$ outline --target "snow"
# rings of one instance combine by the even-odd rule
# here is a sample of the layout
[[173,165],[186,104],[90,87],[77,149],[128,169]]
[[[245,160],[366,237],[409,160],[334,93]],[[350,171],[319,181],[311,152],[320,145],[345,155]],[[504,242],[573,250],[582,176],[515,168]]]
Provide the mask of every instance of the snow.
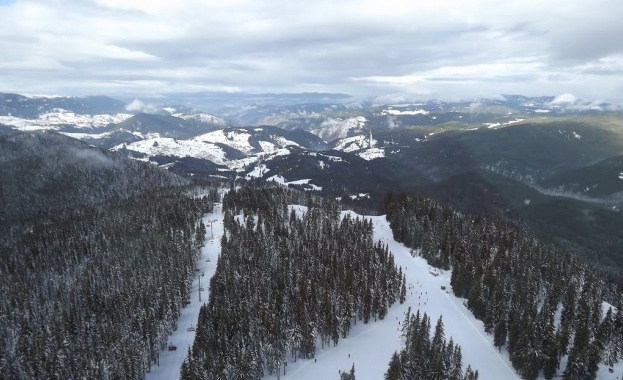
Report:
[[353,200],[357,199],[361,199],[368,198],[369,200],[370,196],[369,193],[358,193],[360,194],[350,195],[349,194],[349,198]]
[[[485,334],[482,322],[476,320],[464,304],[464,300],[452,295],[449,283],[450,272],[432,268],[421,258],[412,256],[409,248],[395,241],[385,215],[368,217],[374,225],[374,238],[388,245],[397,265],[401,267],[409,284],[416,288],[407,292],[407,301],[402,305],[396,303],[390,308],[386,319],[364,325],[360,320],[352,329],[348,338],[340,340],[336,347],[326,346],[322,350],[318,344],[315,360],[298,359],[294,363],[291,359],[286,368],[286,376],[281,372],[281,379],[303,380],[338,379],[340,370],[349,370],[354,363],[357,378],[361,380],[382,379],[393,352],[402,349],[400,326],[409,307],[414,314],[419,307],[421,313],[426,312],[433,322],[442,314],[447,341],[452,337],[462,348],[464,368],[469,364],[480,372],[480,380],[520,379],[512,368],[505,350],[500,353],[493,345],[492,336]],[[201,294],[202,302],[198,300],[198,280],[192,284],[193,294],[190,305],[182,310],[178,329],[170,337],[170,342],[178,346],[176,351],[161,351],[160,366],[153,365],[146,380],[178,380],[182,364],[196,333],[186,329],[190,326],[196,326],[200,306],[208,297],[207,291]],[[213,212],[206,215],[202,218],[208,229],[205,246],[197,266],[206,275],[200,279],[205,290],[216,269],[216,260],[220,252],[220,238],[223,233],[223,218],[221,206],[217,204]],[[601,365],[596,380],[614,380],[623,369],[623,361],[614,367],[614,373],[609,373],[607,367]],[[307,211],[307,206],[291,205],[287,209],[293,210],[299,218]],[[344,211],[342,215],[350,214],[352,218],[363,217],[351,211]],[[214,239],[210,241],[210,221],[214,221],[213,226]],[[264,379],[276,379],[276,376],[265,376]]]
[[374,148],[376,142],[371,135],[357,135],[339,140],[334,148],[335,150],[347,152],[353,152],[361,150],[368,148]]
[[382,116],[383,115],[393,115],[397,116],[404,115],[417,115],[419,114],[424,115],[428,115],[430,112],[423,109],[409,110],[404,110],[389,109],[381,111]]
[[261,164],[253,168],[253,170],[249,172],[246,176],[247,176],[247,179],[256,178],[262,177],[264,173],[268,172],[270,169],[265,166],[267,165],[263,164]]
[[[341,339],[336,347],[317,348],[316,361],[299,359],[295,362],[288,363],[286,373],[281,379],[304,380],[328,379],[339,378],[338,370],[349,370],[354,362],[356,377],[361,380],[374,379],[382,379],[393,352],[401,349],[400,325],[408,308],[415,312],[418,308],[429,315],[431,321],[436,321],[442,314],[447,339],[453,338],[462,348],[464,366],[470,365],[479,371],[481,380],[519,379],[506,356],[493,347],[492,338],[485,333],[482,322],[476,320],[463,304],[464,300],[452,295],[449,284],[450,272],[441,271],[437,277],[430,274],[431,268],[423,259],[412,257],[408,248],[394,240],[388,223],[384,216],[370,216],[374,226],[374,238],[388,244],[397,265],[402,267],[408,282],[416,288],[407,294],[407,301],[402,305],[396,303],[391,307],[387,316],[384,320],[363,325],[359,320],[347,339]],[[297,212],[304,212],[304,208],[296,207]],[[352,217],[362,217],[350,211]],[[446,286],[447,291],[439,289],[442,285]],[[267,375],[266,379],[276,379]],[[418,294],[421,299],[418,304]]]
[[502,123],[483,123],[487,128],[492,129],[497,129],[498,127],[502,127],[518,123],[525,120],[526,119],[519,119],[520,118],[517,119]]
[[260,161],[260,159],[266,161],[278,156],[286,155],[291,154],[289,150],[285,148],[281,148],[273,152],[265,153],[260,153],[256,155],[252,155],[241,159],[228,161],[223,163],[231,170],[239,171],[244,171],[248,167]]
[[259,141],[259,144],[262,150],[266,152],[271,152],[276,150],[277,149],[276,145],[270,142],[264,141]]
[[384,149],[380,148],[370,148],[357,153],[358,156],[368,161],[373,159],[385,157],[385,153]]
[[225,121],[218,117],[210,114],[204,113],[198,112],[200,113],[178,113],[172,114],[172,116],[186,120],[192,120],[204,123],[210,123],[222,125],[225,125]]
[[217,164],[225,164],[226,160],[225,152],[218,146],[211,143],[200,141],[196,139],[188,140],[179,140],[171,138],[155,138],[135,142],[130,144],[120,144],[110,149],[116,152],[125,146],[129,150],[146,154],[151,157],[159,155],[180,157],[184,157],[188,156],[198,158],[207,159]]
[[77,114],[73,112],[58,108],[46,113],[42,114],[36,119],[26,119],[10,116],[0,116],[0,124],[10,125],[18,129],[28,131],[46,129],[57,129],[66,125],[71,125],[77,128],[96,128],[119,123],[131,117],[131,114],[109,114],[89,115]]
[[623,172],[620,172],[618,177],[619,179],[623,179]]
[[[327,159],[332,162],[342,162],[344,161],[341,157],[329,155],[328,154],[318,153],[318,156],[323,157]],[[324,166],[329,165],[325,163]]]
[[359,116],[345,119],[337,118],[336,119],[330,118],[322,122],[320,126],[310,131],[312,133],[318,136],[326,141],[330,141],[339,138],[343,138],[347,136],[350,131],[360,131],[364,129],[368,121],[364,116]]
[[301,145],[293,141],[287,139],[281,136],[271,135],[271,136],[275,142],[276,142],[282,147],[290,146],[294,146],[301,147]]
[[251,135],[243,130],[216,130],[196,137],[192,140],[214,143],[221,143],[230,146],[247,154],[251,154],[254,150],[249,141]]
[[574,131],[573,132],[572,131],[574,138],[579,139],[581,138],[581,135],[580,135]]
[[105,138],[111,135],[111,132],[106,132],[97,134],[87,133],[78,133],[64,132],[60,132],[61,134],[77,139],[98,139]]
[[204,277],[200,277],[201,286],[205,291],[199,293],[199,276],[193,281],[191,302],[189,306],[183,308],[178,322],[179,328],[169,336],[169,342],[177,346],[177,351],[170,351],[166,349],[160,353],[159,366],[155,364],[151,366],[151,372],[146,375],[146,380],[170,380],[179,379],[180,372],[182,364],[188,352],[188,348],[192,345],[195,335],[195,331],[186,331],[191,326],[196,327],[200,308],[207,300],[209,295],[207,290],[211,277],[215,274],[217,258],[220,253],[220,239],[223,234],[223,225],[222,206],[217,203],[212,213],[203,215],[203,221],[207,229],[205,245],[201,253],[201,257],[197,263],[198,273],[204,273]]
[[308,185],[315,191],[321,191],[322,187],[311,184],[308,182],[312,179],[303,179],[292,181],[286,181],[286,180],[283,176],[279,175],[275,175],[273,176],[268,178],[267,181],[273,181],[280,184],[287,186],[291,184],[294,185]]
[[538,109],[534,110],[534,112],[539,113],[550,113],[551,111],[552,110],[544,109]]

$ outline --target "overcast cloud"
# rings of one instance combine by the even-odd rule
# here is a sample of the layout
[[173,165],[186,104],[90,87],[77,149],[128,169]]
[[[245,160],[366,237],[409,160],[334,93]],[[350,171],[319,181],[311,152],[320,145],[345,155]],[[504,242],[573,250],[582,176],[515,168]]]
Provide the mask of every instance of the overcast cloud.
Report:
[[105,94],[116,96],[155,96],[162,93],[207,91],[284,92],[343,92],[358,96],[380,96],[384,98],[442,98],[447,99],[489,97],[505,93],[529,95],[558,95],[566,93],[585,99],[623,102],[623,0],[508,0],[410,0],[355,1],[249,0],[54,0],[0,0],[0,91],[72,95]]

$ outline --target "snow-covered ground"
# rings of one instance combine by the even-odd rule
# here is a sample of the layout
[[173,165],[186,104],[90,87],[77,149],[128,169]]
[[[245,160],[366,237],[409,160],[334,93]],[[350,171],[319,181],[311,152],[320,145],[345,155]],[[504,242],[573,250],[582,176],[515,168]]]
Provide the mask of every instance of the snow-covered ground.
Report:
[[[285,377],[282,372],[281,379],[303,380],[338,379],[340,370],[350,370],[351,366],[355,365],[356,378],[360,380],[373,380],[382,379],[394,351],[399,351],[402,346],[400,326],[409,307],[414,313],[417,309],[428,314],[433,325],[442,314],[447,341],[451,338],[462,347],[464,369],[469,364],[480,372],[480,380],[499,380],[520,379],[510,363],[506,350],[498,351],[493,345],[493,338],[485,333],[483,323],[475,319],[463,303],[464,299],[456,298],[451,292],[449,271],[441,271],[431,267],[421,258],[412,256],[408,248],[394,240],[388,222],[384,216],[371,216],[374,227],[374,239],[388,244],[397,265],[401,266],[409,284],[415,288],[408,290],[406,302],[402,305],[396,303],[391,307],[387,316],[383,321],[371,322],[366,325],[360,322],[352,329],[348,338],[341,339],[337,347],[317,348],[316,360],[304,360],[298,359],[296,363],[288,363]],[[622,380],[618,378],[623,371],[623,362],[614,366],[614,373],[610,373],[605,365],[601,365],[596,380]],[[356,213],[350,212],[352,217],[358,217]],[[304,212],[304,207],[300,207],[299,213]],[[267,375],[266,379],[277,379]]]
[[151,157],[161,155],[179,157],[192,157],[210,160],[216,164],[222,165],[227,162],[225,152],[221,147],[209,142],[200,141],[196,139],[188,140],[180,140],[169,138],[161,137],[143,140],[128,144],[122,143],[110,149],[114,151],[125,149],[146,154]]
[[358,156],[368,161],[377,158],[381,158],[385,157],[385,150],[382,148],[370,148],[357,153]]
[[291,184],[294,185],[303,185],[305,184],[311,186],[311,189],[315,191],[321,191],[323,187],[308,183],[312,180],[310,179],[304,179],[292,181],[286,181],[286,180],[283,176],[279,175],[275,175],[268,178],[267,177],[267,181],[273,181],[281,184],[286,186]]
[[[388,244],[397,265],[402,267],[408,282],[413,288],[408,290],[406,302],[402,305],[396,303],[390,309],[385,319],[365,325],[359,321],[352,329],[348,338],[340,340],[336,347],[326,346],[323,350],[318,345],[315,359],[308,360],[298,359],[294,363],[290,357],[285,376],[281,373],[280,379],[304,380],[339,379],[339,371],[348,370],[355,364],[356,378],[360,380],[375,380],[382,379],[394,351],[399,351],[402,346],[400,327],[409,306],[414,313],[417,309],[428,314],[433,325],[442,314],[447,341],[452,337],[462,348],[464,368],[469,364],[479,371],[481,380],[497,380],[520,379],[511,365],[504,349],[501,353],[492,345],[492,336],[485,334],[482,322],[476,320],[460,299],[451,294],[450,282],[450,272],[431,268],[423,259],[411,256],[410,249],[394,240],[389,225],[384,216],[373,216],[374,238]],[[188,350],[193,341],[195,333],[187,331],[188,326],[196,326],[199,308],[202,303],[198,301],[198,280],[194,281],[191,305],[183,309],[178,330],[172,334],[169,340],[178,347],[176,352],[162,351],[159,367],[154,365],[146,380],[171,380],[179,378],[180,370]],[[223,234],[222,211],[219,204],[213,212],[204,216],[203,220],[208,228],[206,242],[198,267],[206,275],[200,279],[205,290],[215,270],[216,260],[220,252],[220,238]],[[602,364],[596,380],[617,380],[623,369],[623,363],[619,363],[611,374]],[[299,216],[307,209],[302,206],[291,206]],[[213,227],[214,238],[211,242],[210,221],[215,221]],[[207,291],[201,293],[202,302],[206,302],[208,295]],[[266,376],[265,379],[276,379],[276,376]],[[349,212],[352,217],[360,217],[353,212]]]
[[[468,364],[479,371],[481,380],[519,379],[507,358],[506,354],[499,353],[492,344],[492,338],[484,333],[483,324],[475,319],[463,304],[463,300],[455,297],[449,292],[450,273],[432,269],[422,258],[413,258],[408,248],[394,240],[389,225],[384,216],[373,216],[374,238],[388,244],[397,265],[401,266],[409,284],[415,287],[407,292],[407,301],[402,305],[396,303],[391,307],[387,316],[383,321],[371,322],[365,326],[361,321],[352,329],[348,338],[340,340],[337,347],[317,348],[316,360],[299,360],[295,363],[290,362],[282,379],[310,380],[339,378],[339,370],[349,370],[354,362],[356,378],[362,380],[382,379],[394,351],[399,351],[402,346],[400,326],[409,307],[414,312],[419,308],[421,313],[427,312],[433,324],[442,314],[445,327],[446,339],[452,338],[462,347],[464,368]],[[440,286],[445,286],[447,290],[442,290]],[[266,379],[277,379],[273,376]],[[358,215],[351,213],[354,218]],[[434,276],[430,272],[439,274]]]
[[[220,204],[216,204],[213,212],[203,215],[203,221],[207,230],[205,244],[197,265],[199,272],[205,274],[201,277],[196,276],[192,286],[191,304],[183,309],[179,321],[179,327],[169,338],[169,342],[177,347],[176,351],[161,351],[159,366],[155,364],[151,366],[151,372],[147,374],[146,380],[172,380],[179,379],[181,367],[190,346],[194,343],[195,331],[187,331],[190,326],[196,327],[200,308],[208,299],[208,288],[209,282],[215,271],[217,259],[220,252],[220,240],[223,233],[223,222],[222,209]],[[204,291],[199,292],[199,281]]]

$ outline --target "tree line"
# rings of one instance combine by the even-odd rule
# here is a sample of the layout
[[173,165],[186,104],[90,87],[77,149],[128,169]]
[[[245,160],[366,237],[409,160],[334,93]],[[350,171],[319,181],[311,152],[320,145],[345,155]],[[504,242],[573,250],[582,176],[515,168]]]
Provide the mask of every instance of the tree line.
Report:
[[[384,199],[382,211],[386,213],[396,240],[402,242],[435,266],[452,270],[451,284],[454,295],[466,298],[467,306],[477,319],[483,320],[486,332],[493,334],[496,348],[507,348],[511,362],[520,375],[526,379],[535,379],[542,372],[547,380],[562,370],[563,379],[594,379],[600,362],[611,366],[623,357],[623,317],[620,292],[607,292],[608,298],[620,297],[610,302],[616,302],[618,312],[611,308],[604,315],[602,305],[606,291],[610,289],[594,271],[574,258],[570,253],[551,245],[544,244],[521,228],[504,221],[462,214],[426,198],[404,194],[390,194]],[[568,363],[565,368],[560,368],[561,359],[568,354]]]

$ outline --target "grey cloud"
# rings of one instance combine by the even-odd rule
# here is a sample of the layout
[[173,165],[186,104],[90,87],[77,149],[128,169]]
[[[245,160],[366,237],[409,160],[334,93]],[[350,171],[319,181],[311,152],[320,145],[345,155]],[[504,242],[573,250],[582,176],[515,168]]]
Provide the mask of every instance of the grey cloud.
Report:
[[[31,0],[0,11],[0,23],[8,26],[0,32],[0,49],[5,52],[0,67],[0,91],[37,92],[97,92],[141,95],[182,91],[197,91],[222,87],[261,92],[333,91],[373,96],[391,96],[404,92],[406,96],[456,96],[460,94],[495,94],[519,91],[527,95],[534,94],[573,92],[591,94],[598,85],[606,98],[621,96],[616,84],[601,79],[621,74],[616,64],[597,62],[604,57],[623,52],[623,25],[619,21],[623,5],[620,0],[579,0],[567,2],[563,10],[554,4],[528,0],[520,3],[479,0],[457,9],[448,9],[449,1],[441,0],[439,5],[389,1],[373,3],[366,1],[336,3],[328,1],[306,2],[253,1],[225,2],[215,5],[193,0],[183,3],[140,3],[135,0],[87,2],[57,1],[53,7],[46,1]],[[352,78],[420,76],[425,80],[416,84],[392,84],[359,80]],[[507,61],[515,64],[491,73],[459,69],[490,65],[504,68]],[[445,67],[457,68],[457,75],[446,75]],[[525,68],[518,71],[522,61],[527,62]]]

